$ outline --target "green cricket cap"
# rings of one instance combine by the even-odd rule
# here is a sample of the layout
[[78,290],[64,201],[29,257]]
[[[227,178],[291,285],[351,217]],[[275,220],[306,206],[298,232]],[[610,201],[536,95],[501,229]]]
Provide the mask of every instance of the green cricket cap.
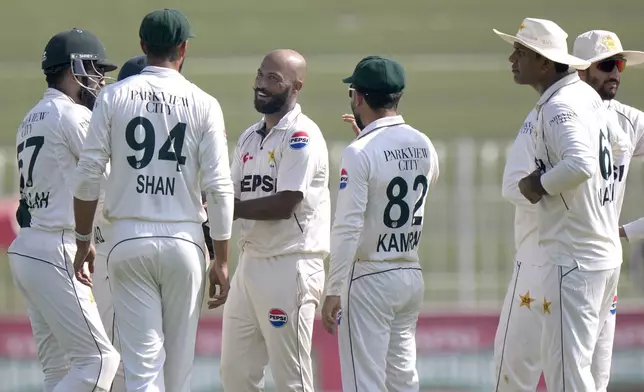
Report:
[[141,40],[148,44],[161,47],[166,47],[177,46],[184,42],[189,38],[195,37],[192,31],[189,21],[179,10],[167,9],[153,11],[144,17],[140,27],[139,34]]
[[363,59],[357,64],[353,73],[350,77],[344,78],[342,82],[354,85],[358,89],[367,92],[376,92],[389,94],[400,92],[405,88],[405,72],[403,67],[396,61],[378,56],[368,56]]

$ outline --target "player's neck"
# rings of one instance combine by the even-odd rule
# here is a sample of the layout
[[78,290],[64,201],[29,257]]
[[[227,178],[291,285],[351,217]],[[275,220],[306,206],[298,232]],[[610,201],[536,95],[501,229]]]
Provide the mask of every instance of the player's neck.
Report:
[[540,83],[533,85],[533,88],[541,95],[543,95],[548,88],[549,88],[560,80],[567,76],[571,74],[572,73],[556,73]]
[[174,70],[178,72],[182,71],[181,70],[181,63],[177,61],[178,62],[173,62],[168,60],[154,59],[148,57],[148,65],[162,68],[166,68]]
[[291,103],[285,104],[283,108],[279,111],[275,113],[267,114],[264,116],[266,127],[267,134],[274,126],[278,124],[281,119],[295,107],[296,102]]
[[382,110],[374,111],[361,115],[360,117],[363,123],[364,127],[366,127],[373,122],[383,118],[390,117],[398,116],[399,115],[395,109],[380,109]]

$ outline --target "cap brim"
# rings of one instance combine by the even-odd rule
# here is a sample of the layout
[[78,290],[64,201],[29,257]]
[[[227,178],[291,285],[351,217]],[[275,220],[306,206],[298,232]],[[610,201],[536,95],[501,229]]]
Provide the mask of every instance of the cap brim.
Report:
[[599,56],[597,56],[588,60],[590,63],[594,63],[605,60],[614,56],[620,55],[624,57],[627,61],[627,66],[634,66],[644,64],[644,52],[640,51],[624,51],[620,52],[613,52],[605,53]]
[[342,79],[343,83],[347,84],[351,84],[355,81],[354,80],[353,76],[349,76],[351,77],[347,77]]
[[591,62],[579,58],[566,53],[562,53],[541,48],[538,47],[521,39],[521,38],[504,33],[493,28],[493,32],[506,42],[510,44],[518,43],[536,52],[554,62],[568,65],[572,68],[579,70],[584,70],[590,67]]

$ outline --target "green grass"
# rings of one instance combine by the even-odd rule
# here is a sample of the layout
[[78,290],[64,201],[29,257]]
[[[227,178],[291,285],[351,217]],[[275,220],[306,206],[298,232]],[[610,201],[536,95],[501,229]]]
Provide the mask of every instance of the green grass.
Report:
[[[426,273],[427,303],[452,307],[462,292],[471,292],[477,306],[498,301],[505,290],[512,259],[512,207],[500,199],[498,185],[502,164],[484,164],[483,140],[510,140],[538,98],[533,90],[513,83],[507,58],[512,48],[492,34],[492,27],[513,34],[525,16],[553,19],[569,32],[569,46],[579,33],[593,28],[617,31],[626,49],[644,49],[640,23],[644,3],[637,0],[622,0],[619,4],[584,0],[524,2],[508,0],[471,1],[408,0],[378,3],[365,0],[277,1],[225,0],[216,1],[120,0],[105,2],[35,0],[5,3],[0,18],[0,107],[0,146],[10,146],[4,154],[12,156],[16,128],[25,114],[42,95],[45,86],[39,63],[45,44],[54,33],[74,27],[92,30],[103,40],[112,59],[119,64],[139,53],[138,23],[148,11],[166,6],[181,8],[190,19],[198,37],[191,41],[184,74],[222,103],[231,144],[246,127],[260,118],[252,106],[252,82],[262,56],[272,48],[287,47],[301,51],[309,60],[309,73],[301,98],[303,110],[318,123],[330,144],[347,143],[353,135],[339,117],[350,109],[346,87],[340,81],[365,54],[384,54],[398,59],[408,70],[408,86],[400,109],[408,122],[448,147],[441,165],[441,181],[430,194],[421,252]],[[475,138],[477,193],[473,206],[476,219],[471,222],[476,236],[474,244],[474,278],[468,287],[459,286],[459,254],[466,250],[457,217],[460,210],[457,170],[459,156],[453,154],[461,137]],[[644,95],[640,94],[644,73],[634,67],[623,75],[619,98],[624,102],[644,109]],[[22,304],[11,287],[6,261],[0,256],[0,313],[23,312]],[[631,175],[631,196],[625,204],[625,219],[640,215],[642,174]],[[627,274],[622,280],[626,297],[639,295]],[[331,177],[331,191],[336,193],[337,175]],[[333,150],[331,160],[337,163],[339,151]]]

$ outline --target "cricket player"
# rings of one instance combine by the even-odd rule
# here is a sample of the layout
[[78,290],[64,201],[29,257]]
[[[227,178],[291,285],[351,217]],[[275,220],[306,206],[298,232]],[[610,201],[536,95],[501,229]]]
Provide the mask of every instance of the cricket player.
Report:
[[615,203],[611,133],[620,127],[611,121],[600,97],[588,84],[582,83],[575,71],[588,68],[590,63],[568,54],[566,42],[567,34],[556,24],[548,20],[525,18],[516,37],[493,30],[505,41],[514,45],[513,61],[513,73],[520,76],[524,84],[530,85],[542,95],[537,103],[537,125],[533,131],[536,170],[519,181],[518,188],[525,198],[537,206],[539,244],[547,261],[542,274],[542,291],[549,304],[550,313],[543,316],[542,347],[542,361],[548,390],[554,392],[573,391],[586,392],[597,391],[591,371],[592,356],[600,331],[609,313],[618,281],[621,256]]
[[[626,179],[629,169],[631,156],[635,158],[644,156],[644,112],[615,100],[621,79],[621,74],[627,66],[632,66],[644,63],[644,52],[624,50],[618,36],[613,32],[601,30],[591,30],[578,36],[574,43],[572,54],[593,64],[587,69],[579,72],[579,76],[596,90],[610,111],[616,118],[632,146],[632,152],[620,158],[616,157],[613,167],[616,184],[616,197],[615,206],[620,215],[624,196]],[[610,314],[602,328],[594,353],[591,367],[596,386],[598,392],[605,392],[609,384],[614,337],[617,291],[613,295],[613,305]],[[628,238],[625,234],[625,230],[620,228],[621,236]],[[630,229],[632,225],[624,225]]]
[[342,80],[350,85],[349,93],[356,126],[362,130],[355,140],[344,150],[334,225],[331,232],[331,252],[328,283],[322,313],[325,329],[330,333],[336,332],[339,310],[343,312],[339,328],[339,341],[343,392],[397,391],[419,391],[419,384],[416,363],[415,330],[424,295],[424,284],[418,251],[423,226],[424,208],[427,194],[439,177],[438,157],[434,147],[427,136],[407,124],[396,111],[405,86],[405,73],[403,67],[395,61],[377,56],[368,56],[358,63],[352,75]]
[[[210,273],[212,298],[219,303],[224,303],[227,289],[228,240],[231,232],[234,202],[223,116],[217,101],[179,74],[186,55],[187,40],[193,36],[189,22],[179,11],[164,9],[145,15],[139,31],[142,50],[146,54],[148,66],[139,74],[106,87],[98,97],[77,171],[74,205],[79,252],[89,252],[92,223],[99,194],[99,185],[106,163],[110,160],[111,169],[105,193],[103,215],[111,224],[110,250],[106,260],[128,391],[189,392],[197,327],[203,297],[206,269],[204,239],[201,223],[207,219],[201,200],[201,189],[206,192],[216,259]],[[83,259],[78,255],[75,260],[76,276],[87,284],[92,280],[82,271]],[[216,294],[217,285],[222,289]]]
[[[72,263],[77,250],[74,240],[74,226],[72,204],[73,174],[85,139],[95,95],[104,84],[104,74],[118,68],[108,61],[103,44],[96,36],[85,30],[74,29],[54,35],[48,43],[42,56],[42,66],[48,86],[43,98],[27,113],[17,132],[17,154],[20,183],[21,204],[28,209],[23,212],[20,232],[8,250],[9,260],[15,284],[25,298],[40,361],[44,372],[44,391],[68,392],[108,391],[117,369],[120,358],[106,334],[90,288],[79,283],[74,275]],[[92,259],[94,254],[83,254],[83,258]]]
[[329,253],[330,210],[328,153],[324,137],[316,124],[304,114],[297,101],[306,76],[306,60],[296,51],[280,49],[267,53],[257,71],[254,88],[254,107],[265,116],[241,134],[232,161],[232,174],[235,187],[235,217],[241,221],[240,259],[233,278],[229,295],[223,314],[221,377],[223,389],[228,392],[254,392],[263,390],[264,368],[269,364],[276,390],[283,392],[312,392],[314,388],[311,349],[315,312],[324,288],[324,259]]
[[[107,184],[108,169],[101,181],[101,191],[95,215],[94,240],[96,255],[92,277],[93,285],[92,290],[106,333],[114,347],[119,351],[120,347],[117,330],[115,324],[113,302],[109,285],[107,266],[107,259],[111,246],[111,225],[103,215],[103,209],[105,194],[105,188]],[[117,82],[141,72],[147,64],[145,55],[133,57],[122,65],[118,73]],[[110,392],[125,392],[125,383],[124,372],[122,363],[120,363],[112,384]]]

